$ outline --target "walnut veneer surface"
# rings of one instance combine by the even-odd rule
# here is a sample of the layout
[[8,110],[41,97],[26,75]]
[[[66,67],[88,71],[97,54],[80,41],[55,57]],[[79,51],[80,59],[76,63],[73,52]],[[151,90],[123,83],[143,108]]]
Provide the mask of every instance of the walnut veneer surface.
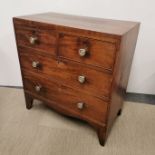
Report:
[[26,107],[30,109],[33,103],[33,99],[39,99],[53,109],[66,115],[84,120],[91,124],[96,130],[98,134],[100,144],[104,145],[106,138],[116,117],[121,114],[122,106],[127,85],[133,56],[136,44],[139,28],[139,23],[135,22],[121,21],[77,16],[52,13],[44,13],[42,14],[38,14],[13,18],[15,32],[19,58],[24,88],[26,103]]

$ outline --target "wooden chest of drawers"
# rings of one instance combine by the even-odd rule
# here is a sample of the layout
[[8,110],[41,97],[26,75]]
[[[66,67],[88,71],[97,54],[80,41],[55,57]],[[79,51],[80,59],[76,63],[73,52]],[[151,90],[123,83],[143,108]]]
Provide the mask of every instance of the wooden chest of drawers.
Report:
[[40,14],[18,17],[13,18],[19,58],[20,63],[27,109],[32,108],[33,99],[37,99],[41,100],[52,108],[66,115],[84,120],[91,124],[97,131],[99,139],[101,145],[104,145],[106,138],[115,119],[121,112],[124,96],[128,81],[132,59],[134,53],[139,27],[139,23],[133,22],[110,20],[101,19],[51,13],[46,13]]

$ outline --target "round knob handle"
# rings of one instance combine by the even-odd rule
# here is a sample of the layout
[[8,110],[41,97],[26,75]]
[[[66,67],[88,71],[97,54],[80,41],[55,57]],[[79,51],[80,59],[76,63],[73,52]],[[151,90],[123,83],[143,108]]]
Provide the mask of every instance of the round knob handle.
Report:
[[80,75],[79,77],[78,75],[78,80],[81,84],[85,82],[86,81],[86,77],[82,75]]
[[41,85],[36,85],[35,87],[35,91],[38,92],[40,92],[42,87]]
[[33,61],[32,64],[33,69],[34,68],[38,68],[40,64],[38,61]]
[[37,37],[30,37],[29,40],[30,44],[34,45],[36,43],[38,39]]
[[79,54],[82,58],[83,57],[86,55],[87,51],[86,49],[81,49],[83,48],[79,49]]
[[84,108],[84,103],[82,102],[78,102],[77,104],[77,108],[81,110],[82,109]]

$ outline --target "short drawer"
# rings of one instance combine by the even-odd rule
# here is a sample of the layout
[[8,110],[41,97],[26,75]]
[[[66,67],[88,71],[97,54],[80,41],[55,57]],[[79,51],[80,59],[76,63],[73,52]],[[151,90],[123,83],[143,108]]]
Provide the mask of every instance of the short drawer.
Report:
[[18,46],[24,46],[29,47],[35,49],[39,50],[38,51],[52,55],[56,55],[57,43],[57,33],[53,31],[49,31],[36,29],[28,28],[22,28],[18,27],[17,29],[16,27],[16,34],[17,42]]
[[91,65],[112,71],[113,69],[115,58],[116,51],[116,47],[115,43],[107,42],[105,40],[105,42],[97,40],[85,38],[82,38],[74,36],[68,35],[60,34],[59,45],[59,55],[60,57],[64,57],[69,59],[74,60],[78,62],[86,64]]
[[53,102],[57,107],[61,107],[64,109],[65,109],[72,114],[74,114],[80,118],[85,118],[105,123],[106,119],[107,108],[108,104],[102,100],[88,95],[82,93],[78,91],[62,85],[60,83],[56,83],[46,79],[45,78],[37,77],[30,75],[25,75],[24,78],[24,84],[25,90],[31,93],[37,95],[35,96],[40,96]]
[[98,97],[102,97],[108,99],[110,94],[111,85],[112,79],[112,75],[101,71],[98,71],[75,62],[70,61],[63,59],[65,60],[56,60],[55,58],[51,57],[47,57],[36,54],[33,53],[35,52],[29,49],[24,49],[24,53],[22,49],[24,48],[20,49],[20,56],[21,68],[24,69],[24,72],[33,72],[39,75],[43,75],[49,77],[47,78],[52,79],[58,81],[63,84],[68,86],[79,90]]

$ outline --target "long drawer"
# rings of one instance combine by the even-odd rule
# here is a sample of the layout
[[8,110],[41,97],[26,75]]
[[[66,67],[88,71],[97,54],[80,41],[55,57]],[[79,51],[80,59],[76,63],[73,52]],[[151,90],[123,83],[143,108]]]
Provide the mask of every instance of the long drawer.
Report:
[[25,90],[31,93],[37,95],[35,96],[40,96],[53,102],[54,103],[56,103],[55,106],[61,107],[65,109],[66,109],[72,113],[77,115],[80,118],[85,118],[97,121],[101,121],[101,122],[105,123],[106,119],[105,120],[106,116],[108,103],[107,103],[102,100],[82,93],[78,91],[62,85],[59,83],[51,81],[48,79],[37,76],[33,75],[35,74],[28,75],[30,74],[25,74],[24,77],[24,84]]
[[63,84],[76,89],[80,90],[81,92],[85,92],[95,96],[106,98],[109,98],[111,85],[112,77],[112,75],[104,72],[95,70],[93,69],[71,61],[68,61],[64,59],[58,60],[52,57],[48,57],[37,54],[36,53],[38,52],[31,49],[23,48],[19,48],[21,66],[24,70],[24,74],[26,71],[33,72],[34,72],[39,75],[46,76],[50,79],[56,80]]

